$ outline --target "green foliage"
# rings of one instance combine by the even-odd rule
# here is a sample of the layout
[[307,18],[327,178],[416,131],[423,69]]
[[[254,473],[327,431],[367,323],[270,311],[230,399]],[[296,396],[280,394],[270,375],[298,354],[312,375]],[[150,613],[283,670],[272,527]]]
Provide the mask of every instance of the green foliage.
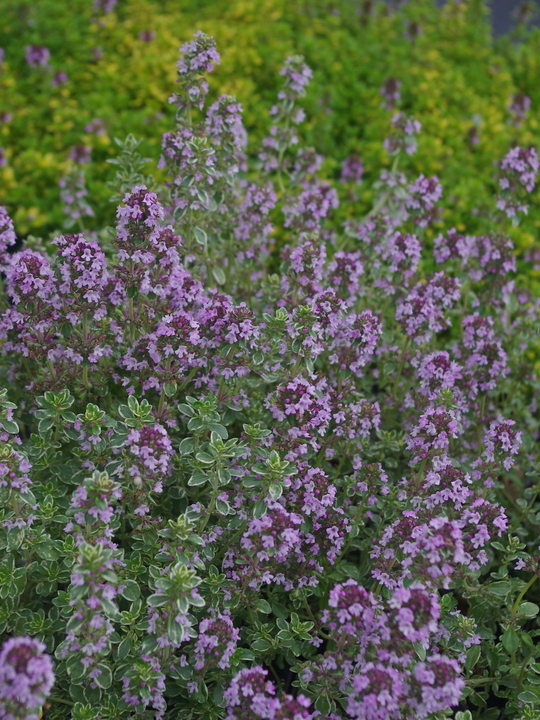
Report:
[[[275,93],[277,71],[287,54],[302,53],[316,78],[306,100],[309,122],[303,131],[306,141],[328,157],[326,175],[337,177],[339,161],[354,152],[361,156],[368,181],[375,180],[380,166],[390,162],[380,143],[389,132],[391,112],[381,107],[380,86],[391,76],[402,81],[402,109],[418,118],[423,126],[418,155],[408,161],[412,171],[438,174],[446,192],[443,220],[445,226],[482,232],[486,207],[494,187],[493,157],[502,157],[512,144],[536,144],[539,131],[537,110],[540,94],[537,85],[540,31],[522,35],[520,42],[491,40],[485,3],[475,0],[436,8],[431,0],[414,0],[399,10],[389,10],[385,3],[353,3],[337,0],[330,4],[321,0],[221,0],[176,3],[169,0],[122,0],[110,14],[97,14],[86,0],[58,4],[58,0],[4,0],[0,44],[7,54],[0,76],[3,109],[13,117],[0,125],[0,146],[5,146],[8,163],[0,169],[0,202],[13,212],[18,233],[48,234],[63,226],[63,216],[57,181],[68,171],[68,154],[75,144],[92,147],[92,160],[86,172],[90,204],[96,212],[88,227],[97,228],[112,224],[111,183],[115,184],[109,162],[119,155],[112,139],[132,134],[140,140],[140,153],[157,161],[160,151],[160,134],[172,128],[173,108],[166,103],[174,83],[175,62],[180,44],[199,27],[216,37],[223,61],[214,74],[213,97],[222,92],[237,96],[246,109],[245,120],[251,139],[256,142],[268,129],[268,111]],[[508,123],[507,108],[512,94],[522,91],[532,98],[532,113],[519,130]],[[30,44],[45,44],[51,51],[51,70],[28,68],[23,49]],[[532,244],[540,217],[533,207],[529,219],[514,231],[514,240],[521,251]],[[372,197],[371,182],[367,182],[358,200],[368,210]],[[84,131],[96,117],[104,121],[104,135]],[[53,71],[65,70],[69,82],[53,87],[51,81]],[[143,30],[156,33],[150,43],[138,37]],[[113,192],[121,192],[129,172],[123,174]],[[150,162],[143,171],[154,172]]]

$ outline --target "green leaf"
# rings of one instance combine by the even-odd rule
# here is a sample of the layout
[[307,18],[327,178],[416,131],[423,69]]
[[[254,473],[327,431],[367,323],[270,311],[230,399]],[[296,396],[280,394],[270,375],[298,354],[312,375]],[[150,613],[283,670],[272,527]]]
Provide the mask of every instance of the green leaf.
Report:
[[181,403],[177,405],[177,407],[180,413],[189,417],[194,417],[195,415],[195,411],[187,404]]
[[264,614],[269,614],[273,611],[270,605],[267,601],[263,599],[258,599],[255,605],[255,606],[258,612],[260,612]]
[[226,281],[226,278],[225,273],[222,268],[218,267],[216,267],[212,270],[212,274],[216,282],[220,285],[224,285]]
[[197,486],[202,485],[209,481],[210,478],[201,470],[196,470],[192,475],[188,481],[188,485],[194,487],[192,486]]
[[154,607],[159,607],[168,603],[168,599],[166,594],[153,594],[148,597],[146,602],[149,606]]
[[515,653],[519,646],[519,638],[514,628],[510,627],[503,633],[501,637],[501,641],[505,649],[510,653]]
[[262,518],[267,512],[267,506],[264,500],[261,499],[256,502],[253,509],[253,516],[258,519]]
[[41,558],[45,560],[55,560],[59,558],[59,554],[54,548],[51,542],[43,542],[45,543],[40,543],[35,546],[36,551]]
[[53,427],[55,422],[54,418],[48,417],[46,417],[41,420],[40,421],[38,425],[38,429],[41,434],[45,433]]
[[184,455],[191,454],[194,450],[196,446],[196,441],[191,437],[183,439],[179,446],[179,450],[180,454]]
[[283,488],[281,484],[276,482],[274,482],[270,484],[269,491],[270,496],[273,500],[277,500],[281,497],[283,490]]
[[533,692],[527,690],[519,693],[518,698],[521,702],[528,703],[536,703],[540,702],[540,698]]
[[163,388],[164,392],[167,397],[171,397],[175,395],[177,390],[177,386],[176,382],[172,381],[168,382],[164,382]]
[[212,432],[216,432],[224,441],[228,438],[228,432],[222,424],[212,422],[208,423],[208,427]]
[[214,464],[216,460],[217,459],[213,456],[207,453],[203,452],[198,452],[195,457],[200,462],[204,464]]
[[13,421],[6,420],[2,420],[1,425],[6,432],[10,434],[17,434],[19,431],[19,427],[17,423]]
[[175,618],[171,618],[167,624],[167,636],[173,643],[178,644],[182,643],[184,640],[185,632],[185,628],[176,622]]
[[205,231],[201,228],[199,227],[194,227],[193,231],[195,236],[196,241],[199,245],[204,246],[207,244],[207,235]]
[[523,602],[520,606],[518,611],[519,615],[523,617],[530,618],[534,617],[538,614],[540,610],[539,606],[534,603],[530,602]]
[[126,599],[131,602],[133,602],[140,597],[140,588],[137,582],[133,580],[124,580],[125,587],[121,594]]
[[502,597],[508,594],[512,589],[512,583],[505,581],[497,582],[490,584],[487,588],[488,590],[498,596]]
[[474,645],[467,650],[467,655],[465,665],[466,669],[470,671],[477,663],[480,656],[481,650],[480,645]]
[[131,650],[132,646],[131,640],[129,636],[126,636],[121,642],[118,646],[117,651],[117,657],[120,662],[127,657]]
[[271,648],[271,644],[268,640],[260,638],[251,643],[251,648],[257,652],[265,652]]
[[227,469],[218,469],[217,474],[220,485],[226,485],[230,482],[231,478],[231,472]]
[[110,687],[112,683],[112,673],[109,667],[101,663],[96,667],[101,671],[100,675],[95,678],[95,681],[98,686],[103,689],[106,689]]
[[222,515],[228,515],[230,511],[230,506],[226,501],[220,500],[216,500],[216,510]]
[[323,716],[327,715],[331,712],[332,708],[332,704],[327,694],[322,692],[317,698],[315,702],[315,707]]
[[80,658],[75,655],[71,655],[67,657],[66,665],[67,671],[70,677],[73,682],[77,682],[78,680],[82,679],[85,674],[85,669],[81,662]]
[[136,415],[138,413],[139,409],[139,403],[135,396],[133,395],[129,395],[127,401],[129,409],[132,413]]

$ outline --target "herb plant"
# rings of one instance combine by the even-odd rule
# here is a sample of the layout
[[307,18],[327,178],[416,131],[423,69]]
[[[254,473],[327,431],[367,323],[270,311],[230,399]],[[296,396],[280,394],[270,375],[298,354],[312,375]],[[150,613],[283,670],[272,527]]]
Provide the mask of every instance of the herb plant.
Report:
[[[454,717],[458,720],[536,717],[540,709],[538,626],[538,426],[535,331],[540,303],[515,281],[516,257],[507,230],[526,213],[539,168],[535,148],[508,147],[500,157],[486,235],[465,234],[453,227],[432,233],[446,189],[435,175],[405,173],[422,125],[412,116],[395,112],[385,145],[393,164],[378,176],[372,210],[357,216],[355,194],[363,177],[358,157],[346,158],[338,184],[324,176],[319,153],[299,143],[302,103],[312,73],[300,55],[285,60],[270,130],[250,168],[240,103],[228,94],[206,104],[207,76],[221,60],[214,39],[199,31],[180,51],[174,125],[163,137],[160,165],[166,178],[124,188],[138,166],[133,138],[122,145],[114,191],[122,194],[114,233],[79,233],[55,237],[51,247],[16,247],[13,224],[5,209],[0,214],[2,272],[0,435],[0,632],[0,718],[36,718],[42,705],[46,719],[143,718],[387,720]],[[395,84],[381,94],[386,107],[397,99]]]

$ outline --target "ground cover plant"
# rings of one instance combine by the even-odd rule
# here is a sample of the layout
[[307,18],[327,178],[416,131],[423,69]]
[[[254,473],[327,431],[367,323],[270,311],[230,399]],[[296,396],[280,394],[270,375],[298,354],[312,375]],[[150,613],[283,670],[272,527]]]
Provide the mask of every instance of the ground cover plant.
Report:
[[[143,140],[141,155],[158,161],[161,136],[171,125],[174,113],[166,101],[174,81],[174,63],[179,43],[200,27],[217,38],[224,58],[213,84],[212,103],[221,92],[236,96],[245,108],[245,121],[252,143],[247,154],[256,154],[257,143],[268,133],[268,112],[277,89],[276,79],[284,57],[302,53],[316,76],[305,98],[309,121],[299,127],[300,138],[326,156],[324,173],[331,180],[339,180],[341,161],[352,155],[359,155],[365,180],[357,195],[362,212],[368,212],[373,202],[373,186],[382,165],[390,169],[392,160],[381,144],[390,131],[391,110],[381,104],[381,87],[395,82],[393,106],[415,116],[423,124],[417,153],[407,159],[411,173],[437,174],[448,191],[440,202],[445,223],[463,232],[487,233],[490,200],[495,188],[493,157],[500,157],[510,145],[538,144],[538,66],[540,35],[538,29],[526,30],[523,21],[511,39],[493,42],[484,1],[449,2],[441,9],[431,0],[400,2],[333,0],[219,0],[176,3],[171,0],[124,0],[104,2],[41,0],[3,0],[4,21],[0,27],[0,149],[0,203],[9,209],[19,236],[57,236],[69,224],[67,195],[89,193],[85,226],[96,231],[115,222],[108,183],[114,173],[107,162],[119,152],[113,138],[123,139],[130,133]],[[533,242],[540,220],[534,203],[527,219],[509,232],[518,250],[530,260],[517,266],[534,286],[538,277]]]
[[[285,59],[270,129],[250,170],[240,103],[228,94],[207,103],[208,75],[221,60],[214,39],[199,32],[181,48],[174,94],[175,122],[162,138],[160,168],[164,179],[134,183],[134,140],[125,142],[112,186],[119,198],[114,233],[80,232],[18,247],[10,214],[0,210],[2,271],[0,434],[1,558],[0,567],[0,718],[146,718],[390,720],[402,718],[535,718],[540,710],[540,663],[538,659],[538,438],[537,381],[534,368],[539,301],[516,281],[516,257],[508,232],[528,210],[540,167],[534,147],[510,145],[496,159],[496,183],[484,234],[464,233],[451,226],[432,232],[446,189],[435,175],[409,172],[423,128],[412,115],[394,111],[384,146],[393,164],[379,173],[370,211],[355,213],[362,174],[358,156],[344,159],[337,188],[324,177],[322,159],[314,149],[300,144],[298,128],[305,119],[302,102],[313,73],[300,55]],[[387,84],[380,101],[392,106],[397,87]],[[73,212],[87,200],[74,197]]]

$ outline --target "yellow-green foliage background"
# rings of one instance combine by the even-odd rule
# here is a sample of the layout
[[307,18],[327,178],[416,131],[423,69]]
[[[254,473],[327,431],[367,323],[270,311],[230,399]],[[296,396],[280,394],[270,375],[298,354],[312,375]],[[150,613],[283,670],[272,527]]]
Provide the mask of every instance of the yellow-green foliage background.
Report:
[[[327,156],[325,171],[329,178],[337,177],[339,162],[353,151],[362,157],[367,172],[360,192],[361,209],[370,207],[370,184],[389,161],[381,146],[389,128],[390,113],[380,107],[379,87],[391,75],[402,81],[402,109],[415,115],[423,125],[418,154],[408,160],[410,172],[438,175],[445,189],[443,226],[481,232],[493,201],[495,164],[513,144],[540,144],[540,33],[537,29],[517,38],[492,41],[484,2],[477,0],[435,8],[433,0],[411,0],[398,12],[377,1],[370,13],[366,2],[343,0],[119,0],[114,12],[104,15],[92,11],[92,0],[1,0],[0,46],[6,51],[0,74],[0,111],[12,113],[12,121],[0,125],[0,147],[4,147],[9,163],[0,169],[0,202],[9,208],[19,233],[45,235],[62,227],[63,217],[58,182],[66,168],[68,152],[76,143],[92,146],[92,162],[87,168],[89,200],[96,213],[89,227],[111,224],[114,209],[105,183],[115,172],[105,161],[115,155],[114,137],[124,138],[129,132],[144,138],[143,153],[157,161],[162,133],[172,128],[173,109],[166,100],[175,88],[175,70],[179,46],[199,28],[216,37],[223,63],[211,77],[211,99],[221,92],[236,95],[243,105],[253,147],[269,127],[268,111],[279,86],[278,72],[285,57],[301,52],[315,73],[305,104],[309,117],[302,131],[305,140]],[[40,43],[50,49],[52,69],[68,72],[68,84],[52,87],[50,73],[27,67],[24,46]],[[529,217],[511,233],[521,251],[533,244],[540,222],[539,193],[535,192]],[[509,97],[520,89],[534,101],[527,121],[518,131],[507,123]],[[96,118],[104,119],[107,135],[85,134],[84,127]],[[422,30],[413,43],[406,35],[412,21]],[[138,39],[140,31],[153,30],[156,38],[150,43]],[[476,124],[481,141],[476,145],[470,143],[469,132]],[[99,61],[94,56],[96,47],[103,52]]]

